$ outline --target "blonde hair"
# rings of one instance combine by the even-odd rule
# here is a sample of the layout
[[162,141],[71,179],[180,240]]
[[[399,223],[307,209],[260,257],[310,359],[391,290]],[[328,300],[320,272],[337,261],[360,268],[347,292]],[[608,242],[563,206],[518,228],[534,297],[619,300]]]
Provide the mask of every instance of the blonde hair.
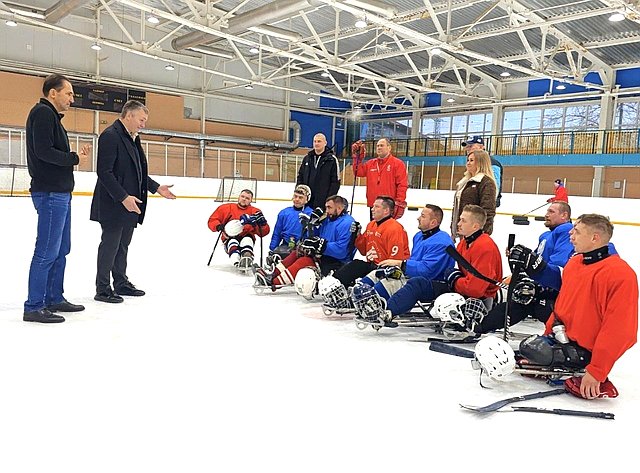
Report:
[[[476,150],[471,152],[466,156],[473,155],[477,165],[478,173],[482,173],[488,177],[496,184],[496,180],[491,166],[491,159],[489,155],[486,151],[482,150]],[[472,176],[467,169],[465,172],[465,178],[471,178]]]

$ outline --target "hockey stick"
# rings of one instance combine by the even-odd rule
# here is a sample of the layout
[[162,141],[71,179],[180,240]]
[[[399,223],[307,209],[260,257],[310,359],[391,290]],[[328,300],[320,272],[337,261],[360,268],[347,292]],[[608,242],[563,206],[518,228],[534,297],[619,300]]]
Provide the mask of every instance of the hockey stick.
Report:
[[465,404],[460,404],[460,407],[477,412],[494,412],[507,405],[516,402],[542,398],[567,393],[564,387],[551,390],[538,392],[504,399],[495,402],[488,405],[479,407]]
[[453,258],[460,267],[464,269],[475,277],[484,281],[494,284],[503,289],[508,289],[508,285],[501,282],[495,280],[486,276],[481,273],[474,267],[457,251],[455,247],[451,246],[447,246],[445,250],[447,254]]
[[471,359],[475,359],[475,354],[473,350],[457,347],[453,345],[439,341],[431,341],[429,345],[429,350],[445,354],[466,358]]
[[526,412],[550,414],[585,417],[605,419],[614,419],[615,415],[613,413],[603,412],[597,412],[576,410],[558,409],[550,409],[527,406],[511,406],[509,409],[514,412]]
[[207,266],[209,266],[211,262],[216,249],[219,242],[221,238],[222,232],[223,231],[220,231],[217,239],[213,249],[211,253],[208,261]]
[[[507,292],[505,310],[503,339],[506,343],[511,338],[510,329],[510,311],[512,303],[513,291],[516,284],[519,276],[519,271],[512,275],[512,276],[508,286]],[[508,241],[508,250],[511,250],[515,243],[515,234],[509,234]]]

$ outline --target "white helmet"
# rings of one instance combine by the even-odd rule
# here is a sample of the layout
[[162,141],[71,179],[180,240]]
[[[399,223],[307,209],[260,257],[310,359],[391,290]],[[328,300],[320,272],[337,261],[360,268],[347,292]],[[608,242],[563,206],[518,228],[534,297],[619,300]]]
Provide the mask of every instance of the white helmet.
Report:
[[295,278],[295,289],[298,294],[309,300],[313,299],[317,283],[317,277],[316,270],[310,267],[306,267],[299,270]]
[[445,322],[455,322],[464,325],[464,312],[465,298],[460,294],[452,292],[442,294],[435,299],[433,306],[430,311],[431,316]]
[[230,237],[234,237],[239,235],[242,233],[243,227],[242,223],[238,220],[237,219],[235,220],[231,220],[226,224],[224,228],[224,232]]
[[328,306],[336,309],[341,308],[345,308],[350,306],[350,299],[346,289],[342,283],[338,279],[331,275],[328,275],[320,280],[318,284],[318,289],[320,295]]
[[516,365],[514,352],[508,343],[500,338],[493,336],[489,336],[480,340],[475,347],[475,359],[478,361],[482,368],[492,379],[501,381],[507,375],[512,373],[515,369]]

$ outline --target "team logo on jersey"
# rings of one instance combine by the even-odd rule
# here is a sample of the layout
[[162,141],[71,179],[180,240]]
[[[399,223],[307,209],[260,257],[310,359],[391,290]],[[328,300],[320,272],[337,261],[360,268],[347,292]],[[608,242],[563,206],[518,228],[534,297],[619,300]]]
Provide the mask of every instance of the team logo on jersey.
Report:
[[390,164],[388,164],[387,167],[387,171],[388,171],[392,170],[390,168]]

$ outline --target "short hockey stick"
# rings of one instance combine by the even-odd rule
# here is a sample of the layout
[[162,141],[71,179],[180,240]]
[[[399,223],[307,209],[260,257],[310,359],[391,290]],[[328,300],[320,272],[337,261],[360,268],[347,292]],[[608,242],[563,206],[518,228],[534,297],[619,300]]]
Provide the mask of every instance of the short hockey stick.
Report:
[[585,417],[605,419],[614,419],[615,417],[614,413],[602,412],[597,412],[576,410],[558,409],[549,409],[527,406],[511,406],[510,409],[515,412],[526,412],[550,414]]
[[220,231],[217,239],[213,249],[211,253],[208,261],[207,266],[209,266],[211,262],[216,249],[221,237],[222,233],[222,231]]
[[508,289],[508,285],[504,283],[495,280],[486,276],[481,273],[457,251],[455,247],[451,246],[448,246],[445,251],[450,256],[458,263],[459,267],[463,268],[472,275],[477,278],[495,285],[503,289]]
[[477,412],[481,412],[483,413],[496,411],[503,407],[511,403],[536,399],[562,394],[566,392],[565,388],[558,388],[551,390],[538,392],[504,399],[495,402],[485,406],[478,407],[464,404],[460,404],[460,407]]
[[472,359],[476,358],[473,350],[457,347],[450,344],[439,341],[431,341],[429,346],[429,350],[445,354],[466,358]]

